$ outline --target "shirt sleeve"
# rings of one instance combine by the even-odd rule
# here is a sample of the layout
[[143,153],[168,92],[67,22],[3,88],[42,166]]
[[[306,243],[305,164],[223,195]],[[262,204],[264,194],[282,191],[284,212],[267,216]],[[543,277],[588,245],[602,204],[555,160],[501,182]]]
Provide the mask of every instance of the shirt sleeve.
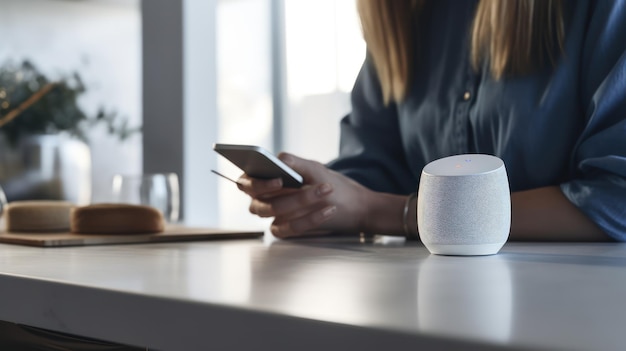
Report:
[[413,175],[408,167],[399,129],[398,118],[395,104],[391,103],[387,105],[383,104],[380,86],[373,66],[368,58],[363,65],[357,78],[351,94],[352,112],[343,118],[340,124],[340,152],[338,157],[326,166],[351,178],[365,186],[375,191],[404,194],[416,191],[418,181]]
[[565,196],[611,237],[620,241],[626,241],[626,1],[598,1],[590,14],[590,21],[582,58],[582,67],[581,96],[585,110],[585,125],[573,154],[574,180],[561,184],[561,188]]

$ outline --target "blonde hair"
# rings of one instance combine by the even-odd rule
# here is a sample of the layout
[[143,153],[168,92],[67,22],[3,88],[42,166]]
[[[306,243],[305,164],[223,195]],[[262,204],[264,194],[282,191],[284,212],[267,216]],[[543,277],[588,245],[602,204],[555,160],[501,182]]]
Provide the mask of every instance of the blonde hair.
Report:
[[[481,0],[477,8],[471,31],[471,63],[476,70],[483,62],[488,64],[488,70],[494,79],[500,79],[506,76],[528,74],[542,66],[547,59],[554,66],[559,53],[563,51],[564,25],[562,0]],[[413,66],[419,50],[414,35],[414,26],[419,17],[425,0],[357,0],[357,9],[360,17],[363,34],[381,84],[384,103],[403,101],[410,86]]]

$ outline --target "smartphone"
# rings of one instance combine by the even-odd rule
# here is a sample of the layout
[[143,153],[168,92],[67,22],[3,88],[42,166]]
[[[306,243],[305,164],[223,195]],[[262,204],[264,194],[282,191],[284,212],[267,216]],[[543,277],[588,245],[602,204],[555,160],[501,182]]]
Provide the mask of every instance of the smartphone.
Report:
[[270,152],[259,146],[247,145],[221,144],[216,143],[212,146],[215,151],[226,158],[250,177],[264,179],[282,178],[284,187],[293,188],[300,188],[303,184],[303,177],[275,156]]

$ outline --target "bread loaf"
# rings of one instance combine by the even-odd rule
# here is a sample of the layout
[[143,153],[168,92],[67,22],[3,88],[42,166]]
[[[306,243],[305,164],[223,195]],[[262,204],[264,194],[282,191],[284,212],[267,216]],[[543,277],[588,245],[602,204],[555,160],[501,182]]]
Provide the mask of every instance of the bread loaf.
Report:
[[70,211],[73,206],[71,203],[62,201],[34,200],[32,201],[14,201],[9,203],[6,209],[6,228],[8,232],[61,232],[69,230],[70,226]]
[[72,233],[89,234],[131,234],[158,233],[163,231],[165,225],[162,213],[153,207],[137,205],[123,204],[95,204],[93,205],[77,207],[72,208],[70,216],[70,230]]

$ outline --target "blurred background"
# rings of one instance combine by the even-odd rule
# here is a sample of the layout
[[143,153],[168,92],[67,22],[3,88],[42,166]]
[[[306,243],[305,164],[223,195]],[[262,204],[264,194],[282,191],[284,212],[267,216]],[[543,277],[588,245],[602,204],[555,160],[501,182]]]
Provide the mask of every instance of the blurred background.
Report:
[[[339,142],[339,120],[350,110],[349,93],[365,56],[365,49],[353,0],[0,0],[0,64],[11,79],[24,79],[18,69],[25,62],[35,67],[42,79],[29,85],[35,93],[48,83],[78,76],[81,87],[76,102],[84,120],[84,138],[90,154],[90,168],[85,177],[90,177],[89,203],[110,201],[112,177],[116,174],[175,172],[179,175],[183,221],[189,224],[248,229],[266,229],[270,220],[256,218],[248,213],[248,199],[231,184],[210,173],[212,168],[236,178],[241,172],[211,150],[214,142],[260,145],[274,152],[286,151],[325,163],[337,155]],[[8,111],[19,101],[0,101]],[[24,114],[14,119],[25,123],[28,114]],[[62,96],[65,105],[70,97],[66,94]],[[5,88],[10,99],[13,88]],[[69,161],[79,156],[68,156]]]

